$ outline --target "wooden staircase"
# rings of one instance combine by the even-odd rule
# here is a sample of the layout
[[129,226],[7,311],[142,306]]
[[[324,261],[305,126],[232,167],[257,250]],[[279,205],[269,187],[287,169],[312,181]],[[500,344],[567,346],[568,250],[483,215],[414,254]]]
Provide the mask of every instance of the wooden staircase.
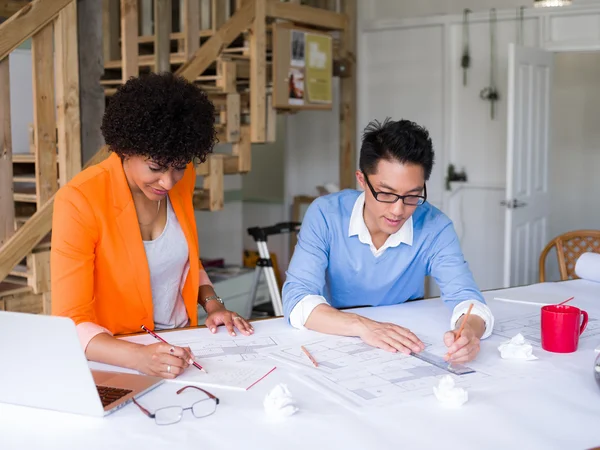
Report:
[[[81,170],[81,159],[76,0],[16,0],[25,6],[0,26],[0,132],[0,255],[0,309],[41,313],[50,312],[50,238],[54,193]],[[103,0],[105,74],[101,81],[107,103],[125,80],[152,71],[171,71],[197,84],[206,91],[216,107],[218,142],[231,144],[230,151],[210,155],[205,163],[197,166],[196,174],[202,178],[202,186],[194,192],[195,209],[214,211],[222,209],[224,176],[250,172],[252,144],[274,141],[276,114],[290,111],[273,109],[273,54],[272,30],[275,23],[283,21],[338,32],[341,37],[348,37],[351,24],[346,15],[302,5],[293,0],[285,4],[277,0],[183,0],[181,10],[178,0],[154,0],[154,28],[152,36],[140,36],[138,28],[140,7],[137,0]],[[32,41],[34,112],[29,153],[12,153],[10,133],[10,104],[7,55],[29,37]],[[343,90],[341,156],[342,165],[354,160],[353,145],[355,128],[348,93]],[[211,4],[209,29],[200,29],[200,4]],[[100,162],[107,154],[106,149],[101,149],[85,166]],[[346,65],[353,61],[353,52],[342,49],[340,56]],[[180,29],[172,32],[173,11],[180,17]],[[352,178],[353,169],[341,173],[342,188],[345,178]]]

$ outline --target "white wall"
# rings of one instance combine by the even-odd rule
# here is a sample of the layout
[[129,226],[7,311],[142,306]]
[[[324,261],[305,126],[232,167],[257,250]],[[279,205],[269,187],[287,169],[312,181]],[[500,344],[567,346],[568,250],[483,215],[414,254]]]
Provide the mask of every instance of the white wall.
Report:
[[315,187],[328,182],[339,183],[339,79],[333,78],[333,106],[331,111],[303,111],[290,115],[287,120],[285,155],[285,197],[289,207],[294,196],[302,195],[315,196],[319,193]]
[[[582,229],[600,229],[600,209],[594,199],[600,198],[600,128],[597,121],[600,116],[600,52],[588,53],[569,52],[555,54],[555,69],[553,83],[552,138],[550,165],[550,191],[552,202],[549,231],[550,238],[571,230]],[[550,280],[560,279],[554,252],[548,258],[547,270]]]
[[[232,201],[226,201],[223,209],[219,211],[196,211],[196,217],[200,251],[201,258],[224,258],[227,264],[241,265],[242,259],[243,205],[240,197]],[[228,192],[240,192],[242,185],[241,175],[225,175],[224,180],[224,189],[226,197]],[[225,144],[216,146],[215,152],[231,152],[230,145]],[[202,186],[202,177],[198,177],[196,186]]]
[[[517,31],[516,10],[506,2],[476,2],[479,13],[471,16],[470,31],[471,66],[466,87],[462,85],[460,61],[462,50],[462,7],[474,7],[473,2],[398,2],[390,0],[361,4],[363,15],[359,25],[365,30],[359,34],[360,55],[359,76],[360,124],[375,111],[395,111],[413,116],[431,129],[437,152],[438,180],[443,180],[448,162],[466,170],[470,183],[455,192],[440,191],[443,209],[455,223],[465,255],[481,288],[500,287],[502,278],[504,227],[504,210],[500,203],[504,195],[506,163],[507,71],[508,43],[516,41]],[[554,97],[553,112],[569,119],[553,123],[554,144],[561,143],[562,148],[552,148],[551,175],[555,198],[565,199],[578,189],[567,189],[572,185],[599,195],[590,167],[598,167],[596,144],[598,136],[595,110],[598,88],[592,85],[599,76],[594,62],[560,61],[560,54],[556,63],[563,66],[562,84]],[[543,47],[559,51],[584,48],[600,50],[599,1],[587,1],[588,6],[546,10],[526,9],[524,27],[524,45]],[[600,228],[598,214],[583,200],[553,212],[549,231],[552,236],[568,229],[587,227]],[[480,99],[479,92],[489,84],[489,28],[487,7],[498,7],[497,37],[497,84],[501,97],[496,106],[496,119],[490,120],[489,102]],[[429,14],[450,13],[454,15],[406,19],[419,11]],[[584,166],[589,176],[575,180],[566,177]],[[564,72],[567,65],[572,72]]]
[[428,194],[432,203],[440,204],[443,183],[445,160],[443,141],[443,38],[443,28],[438,26],[421,28],[393,29],[363,33],[359,65],[359,96],[360,102],[359,109],[358,126],[361,131],[373,119],[383,120],[388,116],[395,120],[406,119],[414,121],[428,129],[434,145],[435,155],[434,168],[428,186]]
[[13,153],[24,153],[29,152],[29,140],[28,127],[33,121],[32,73],[31,50],[25,49],[16,49],[9,55],[10,75],[11,117],[11,126]]
[[[375,18],[379,19],[384,18],[388,20],[394,20],[419,16],[428,16],[446,14],[460,14],[466,8],[476,11],[482,11],[493,7],[498,8],[517,8],[521,6],[529,6],[521,0],[417,0],[408,1],[388,0],[372,0],[365,3],[365,18],[370,19]],[[532,4],[533,0],[528,3]]]

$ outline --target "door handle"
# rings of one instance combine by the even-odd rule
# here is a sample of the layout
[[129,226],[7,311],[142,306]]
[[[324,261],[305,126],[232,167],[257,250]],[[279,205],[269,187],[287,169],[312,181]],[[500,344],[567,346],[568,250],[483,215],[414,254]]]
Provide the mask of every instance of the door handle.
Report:
[[504,200],[499,203],[504,206],[505,206],[509,209],[514,209],[526,206],[527,204],[524,202],[519,201],[515,198],[511,200]]

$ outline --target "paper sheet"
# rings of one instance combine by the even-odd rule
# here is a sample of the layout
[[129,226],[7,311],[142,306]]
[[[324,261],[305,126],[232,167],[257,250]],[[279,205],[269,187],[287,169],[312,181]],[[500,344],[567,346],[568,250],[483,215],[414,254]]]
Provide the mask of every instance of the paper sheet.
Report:
[[247,390],[266,377],[277,368],[271,364],[230,364],[212,361],[204,365],[205,370],[209,373],[205,373],[193,366],[188,367],[185,372],[178,376],[174,381],[182,383],[192,383],[200,386],[213,387],[242,390]]
[[[391,353],[371,346],[354,337],[325,336],[319,339],[302,344],[319,364],[316,369],[297,345],[279,349],[269,354],[271,358],[303,369],[297,376],[319,391],[332,397],[351,410],[359,410],[364,407],[379,406],[411,400],[417,398],[433,396],[433,386],[437,386],[441,377],[450,374],[445,370],[411,356],[398,353]],[[487,379],[491,376],[483,372],[476,373],[461,376],[451,375],[457,386],[469,387],[472,382]],[[430,353],[443,355],[446,348],[442,345],[434,346],[427,343],[433,340],[420,335]]]
[[[493,334],[510,339],[520,332],[527,341],[534,346],[541,347],[541,311],[536,313],[527,315],[517,316],[496,321],[494,327]],[[591,339],[598,339],[600,336],[600,320],[594,318],[590,318],[585,330],[580,337],[580,341]]]

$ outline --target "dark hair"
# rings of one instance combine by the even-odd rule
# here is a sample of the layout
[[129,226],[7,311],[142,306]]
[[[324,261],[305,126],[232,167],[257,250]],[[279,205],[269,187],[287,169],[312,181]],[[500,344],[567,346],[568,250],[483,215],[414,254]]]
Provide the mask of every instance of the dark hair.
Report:
[[359,165],[361,171],[368,175],[375,173],[378,162],[382,159],[390,161],[395,160],[401,163],[419,164],[423,167],[426,181],[430,177],[434,161],[434,153],[428,131],[415,123],[407,120],[392,121],[387,117],[382,125],[377,119],[369,123],[363,134]]
[[104,113],[101,128],[106,144],[123,159],[128,156],[139,155],[146,156],[163,166],[175,166],[184,165],[196,159],[203,163],[214,148],[216,139],[215,122],[215,108],[206,93],[193,84],[171,73],[153,74],[128,80],[111,99]]

